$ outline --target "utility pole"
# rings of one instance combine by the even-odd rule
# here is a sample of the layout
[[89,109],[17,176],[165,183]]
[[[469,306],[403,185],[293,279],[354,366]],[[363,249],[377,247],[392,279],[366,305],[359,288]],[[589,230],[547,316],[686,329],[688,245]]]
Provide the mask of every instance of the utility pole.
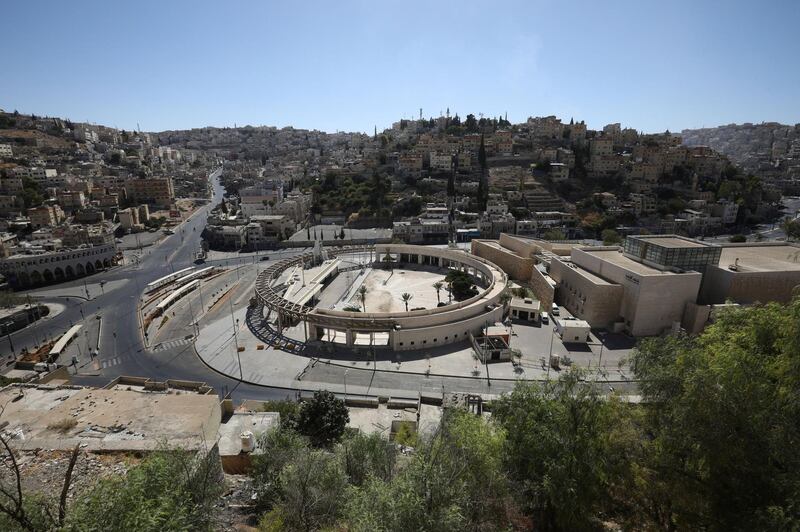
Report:
[[233,333],[237,358],[238,363],[240,371],[240,381],[243,381],[243,371],[241,361],[238,341],[237,328],[237,322],[234,316],[232,301],[232,295],[229,299],[229,305],[233,327]]
[[551,365],[552,350],[555,328],[553,328],[551,332],[551,335],[549,351],[547,365],[547,378],[549,381],[549,376]]
[[8,341],[10,347],[12,352],[13,357],[16,358],[15,348],[14,347],[10,333],[10,329],[9,325],[11,325],[7,322],[0,324],[4,327]]

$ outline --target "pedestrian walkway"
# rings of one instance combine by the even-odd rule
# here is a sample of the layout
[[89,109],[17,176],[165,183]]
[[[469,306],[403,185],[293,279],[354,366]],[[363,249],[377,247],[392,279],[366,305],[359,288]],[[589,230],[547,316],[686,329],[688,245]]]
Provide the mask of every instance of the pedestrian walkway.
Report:
[[171,340],[161,342],[154,347],[153,351],[165,350],[170,348],[182,346],[190,344],[194,342],[194,337],[192,336],[191,338],[187,338]]
[[105,369],[122,364],[128,357],[120,355],[107,360],[103,360],[100,365],[101,369]]

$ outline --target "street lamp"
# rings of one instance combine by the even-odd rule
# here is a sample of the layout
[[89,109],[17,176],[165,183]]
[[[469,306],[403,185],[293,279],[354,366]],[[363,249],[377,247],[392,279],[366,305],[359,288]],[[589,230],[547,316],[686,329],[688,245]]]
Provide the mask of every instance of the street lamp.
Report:
[[550,346],[549,350],[547,366],[547,378],[549,381],[549,376],[551,365],[552,352],[554,335],[555,333],[555,328],[553,328],[551,332]]
[[349,370],[350,369],[346,369],[344,373],[344,379],[345,403],[346,405],[347,397],[347,377]]
[[12,355],[15,359],[16,357],[14,346],[10,335],[10,324],[7,322],[2,322],[4,323],[0,323],[4,328],[12,353]]

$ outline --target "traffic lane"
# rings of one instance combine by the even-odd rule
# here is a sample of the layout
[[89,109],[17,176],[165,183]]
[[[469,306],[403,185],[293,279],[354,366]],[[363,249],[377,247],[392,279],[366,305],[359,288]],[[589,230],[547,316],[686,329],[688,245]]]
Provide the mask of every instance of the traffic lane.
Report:
[[118,364],[105,368],[100,375],[79,375],[74,377],[75,384],[104,385],[119,376],[133,376],[149,378],[160,381],[179,379],[207,383],[222,397],[229,393],[235,400],[252,399],[257,400],[293,398],[296,392],[290,389],[245,384],[211,370],[197,356],[192,344],[158,350],[154,353],[145,352],[137,353],[133,356],[122,358]]

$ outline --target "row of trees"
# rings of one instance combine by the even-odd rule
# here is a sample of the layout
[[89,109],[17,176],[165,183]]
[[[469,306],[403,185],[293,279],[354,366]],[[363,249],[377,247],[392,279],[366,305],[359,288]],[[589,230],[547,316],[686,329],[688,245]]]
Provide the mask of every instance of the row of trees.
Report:
[[[800,526],[800,455],[795,451],[800,431],[800,297],[787,305],[774,304],[720,312],[715,323],[698,337],[672,336],[642,341],[629,361],[639,380],[641,403],[600,394],[601,385],[577,371],[566,372],[558,381],[519,383],[514,391],[488,405],[493,415],[486,419],[458,409],[446,409],[438,429],[419,438],[412,453],[403,453],[380,437],[344,429],[349,417],[342,401],[323,391],[304,404],[276,403],[267,407],[282,412],[282,426],[259,436],[261,453],[254,456],[253,479],[261,530],[312,530],[335,529],[358,531],[455,530],[597,530],[611,528],[634,530],[797,530]],[[105,480],[60,515],[58,506],[34,498],[15,506],[15,484],[3,483],[0,493],[0,529],[149,530],[203,530],[213,526],[213,509],[219,498],[212,469],[187,465],[181,453],[158,453],[124,477]]]
[[263,436],[266,453],[255,477],[270,496],[260,499],[264,530],[344,529],[349,530],[598,530],[610,527],[632,530],[794,530],[800,527],[800,457],[795,448],[800,432],[800,298],[786,306],[776,304],[721,312],[716,322],[698,337],[674,336],[642,341],[629,362],[640,381],[641,403],[602,394],[600,383],[588,381],[580,371],[569,371],[555,382],[518,384],[514,391],[491,403],[492,418],[481,418],[460,410],[447,410],[437,431],[421,438],[413,455],[397,455],[393,447],[377,437],[344,432],[342,438],[319,447],[293,432],[282,429]]

